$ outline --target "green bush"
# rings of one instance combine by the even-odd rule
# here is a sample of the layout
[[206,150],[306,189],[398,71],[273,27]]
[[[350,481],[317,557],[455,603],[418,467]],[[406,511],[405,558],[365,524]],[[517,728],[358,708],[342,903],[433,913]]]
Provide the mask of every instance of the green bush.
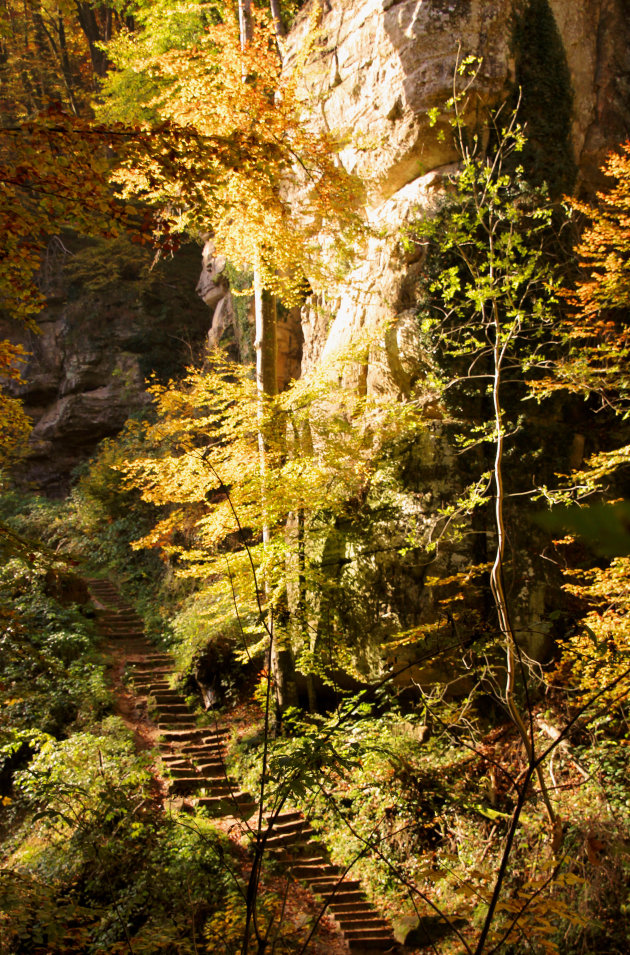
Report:
[[0,711],[0,730],[3,736],[19,730],[37,729],[54,736],[65,735],[71,726],[84,724],[100,717],[110,706],[110,696],[104,680],[104,664],[96,650],[96,636],[92,620],[76,605],[64,606],[47,594],[46,568],[27,565],[17,558],[7,562],[0,570],[0,663],[3,679],[0,695],[3,705]]
[[[4,914],[0,926],[14,953],[79,951],[99,953],[129,950],[128,942],[136,954],[163,951],[194,952],[194,938],[201,933],[205,920],[219,907],[231,877],[230,852],[226,841],[202,820],[191,826],[190,819],[162,813],[150,770],[151,754],[135,754],[133,738],[118,718],[110,717],[90,732],[78,733],[66,740],[43,739],[29,767],[16,775],[16,800],[23,819],[12,838],[10,862],[0,876],[0,909]],[[81,940],[75,949],[64,947],[73,934]]]

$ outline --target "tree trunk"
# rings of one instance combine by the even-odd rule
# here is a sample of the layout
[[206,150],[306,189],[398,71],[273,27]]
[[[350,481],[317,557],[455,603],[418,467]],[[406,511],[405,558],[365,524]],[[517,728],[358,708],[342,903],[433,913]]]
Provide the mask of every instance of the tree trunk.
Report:
[[94,10],[90,3],[76,1],[76,7],[80,26],[88,41],[89,48],[92,65],[95,75],[100,78],[104,77],[110,65],[107,55],[97,47],[98,43],[109,39],[109,35],[111,23],[111,10],[106,18],[104,31],[101,29]]
[[[264,545],[268,544],[271,536],[267,516],[267,503],[266,476],[270,426],[266,419],[266,400],[277,394],[277,321],[276,302],[274,296],[263,288],[259,269],[255,268],[254,274],[256,377],[258,396],[258,439],[261,481],[262,509],[262,536]],[[277,619],[273,626],[270,646],[269,665],[275,688],[275,699],[276,727],[281,723],[283,713],[286,708],[297,703],[294,661],[289,638],[281,620]],[[264,587],[268,598],[268,584]]]
[[286,36],[286,28],[283,20],[281,11],[280,0],[270,0],[270,7],[274,23],[275,30],[278,37],[282,37]]
[[243,49],[248,42],[253,38],[253,25],[251,11],[251,0],[238,0],[239,27],[241,47]]
[[[514,692],[518,649],[510,618],[503,582],[503,572],[505,548],[503,465],[504,441],[505,436],[500,392],[501,386],[504,349],[501,343],[501,329],[497,304],[493,305],[493,323],[494,339],[493,350],[494,368],[492,397],[495,420],[495,460],[494,464],[495,502],[495,522],[497,537],[497,544],[490,582],[501,633],[505,643],[507,673],[505,694],[507,706],[524,746],[531,767],[535,760],[532,740],[516,703]],[[559,829],[559,823],[550,799],[541,765],[537,765],[535,770],[540,786],[541,794],[555,839]]]

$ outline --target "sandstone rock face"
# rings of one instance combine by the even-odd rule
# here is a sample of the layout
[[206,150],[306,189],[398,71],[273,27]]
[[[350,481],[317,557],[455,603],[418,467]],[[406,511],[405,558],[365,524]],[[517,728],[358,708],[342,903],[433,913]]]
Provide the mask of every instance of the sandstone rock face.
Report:
[[[484,57],[483,88],[487,94],[496,94],[504,87],[509,75],[509,4],[494,4],[475,0],[329,0],[320,25],[321,40],[306,69],[305,84],[318,97],[319,122],[331,130],[352,134],[353,142],[342,154],[345,166],[369,181],[373,200],[384,199],[420,175],[453,160],[454,150],[439,140],[426,119],[428,108],[443,105],[451,90],[459,42],[463,51]],[[308,35],[312,4],[306,5],[292,33],[288,59]]]
[[133,261],[134,251],[104,247],[101,257],[77,242],[64,261],[57,263],[47,288],[48,306],[38,317],[39,334],[0,321],[0,337],[22,342],[30,356],[23,374],[26,383],[17,390],[33,423],[29,456],[19,476],[22,482],[56,496],[68,491],[72,470],[93,451],[100,440],[118,433],[129,416],[143,406],[147,399],[144,381],[153,372],[164,380],[178,373],[197,354],[207,328],[207,309],[193,292],[199,251],[194,246],[183,250],[176,259],[150,273]]
[[[347,168],[365,179],[367,186],[367,218],[382,234],[357,255],[357,265],[338,288],[321,290],[317,302],[304,314],[304,372],[342,346],[360,330],[395,324],[408,307],[401,299],[401,288],[410,278],[398,248],[399,231],[411,213],[426,206],[442,172],[456,159],[449,132],[440,139],[440,123],[432,129],[426,112],[433,107],[442,107],[452,92],[453,76],[458,54],[479,56],[483,61],[476,85],[482,100],[495,101],[507,95],[515,76],[514,23],[528,0],[494,3],[478,0],[326,0],[319,28],[318,39],[306,69],[304,83],[313,103],[310,119],[315,125],[350,136],[351,142],[340,155]],[[607,150],[630,134],[630,6],[626,0],[548,0],[565,63],[548,65],[551,72],[567,67],[573,94],[572,148],[584,189],[598,184],[597,170]],[[378,349],[373,357],[378,369],[369,370],[369,387],[379,390],[396,386],[399,362],[397,353],[384,358]],[[287,61],[290,65],[311,28],[312,2],[303,8],[287,44]]]
[[573,104],[573,146],[581,180],[589,189],[602,184],[599,168],[606,153],[630,135],[630,5],[627,0],[549,0],[565,51],[574,93]]

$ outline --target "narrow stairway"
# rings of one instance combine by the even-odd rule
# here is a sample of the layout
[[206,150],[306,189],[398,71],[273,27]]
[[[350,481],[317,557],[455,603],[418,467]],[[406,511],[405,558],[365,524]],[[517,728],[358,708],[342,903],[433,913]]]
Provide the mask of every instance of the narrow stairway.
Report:
[[264,813],[265,828],[257,833],[258,806],[252,795],[243,791],[236,781],[227,774],[225,760],[227,730],[217,725],[213,728],[199,726],[184,697],[171,687],[170,678],[174,669],[170,654],[156,651],[145,637],[142,620],[110,582],[94,578],[86,581],[95,602],[99,629],[105,639],[124,641],[136,703],[148,706],[149,714],[158,726],[160,756],[168,774],[169,795],[186,809],[204,808],[216,817],[230,816],[247,823],[253,838],[264,839],[266,850],[288,869],[294,878],[305,883],[334,918],[350,952],[363,954],[400,951],[389,925],[366,898],[357,879],[346,878],[341,868],[331,863],[327,851],[302,813],[291,811],[271,816]]

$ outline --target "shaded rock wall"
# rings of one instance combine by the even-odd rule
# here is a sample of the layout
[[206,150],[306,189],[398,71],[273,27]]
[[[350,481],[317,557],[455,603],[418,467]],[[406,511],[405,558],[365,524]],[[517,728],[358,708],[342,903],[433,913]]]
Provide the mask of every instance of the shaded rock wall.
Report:
[[37,318],[40,334],[0,321],[0,335],[22,343],[31,355],[23,372],[25,383],[18,391],[34,424],[28,458],[17,475],[21,483],[60,496],[68,490],[73,469],[93,451],[100,440],[119,432],[127,418],[146,403],[145,381],[153,373],[163,380],[178,374],[198,353],[208,325],[207,309],[194,292],[198,268],[198,247],[183,248],[174,260],[161,263],[154,271],[149,271],[150,253],[121,243],[85,244],[70,237],[60,246],[54,239],[40,277],[48,304]]

